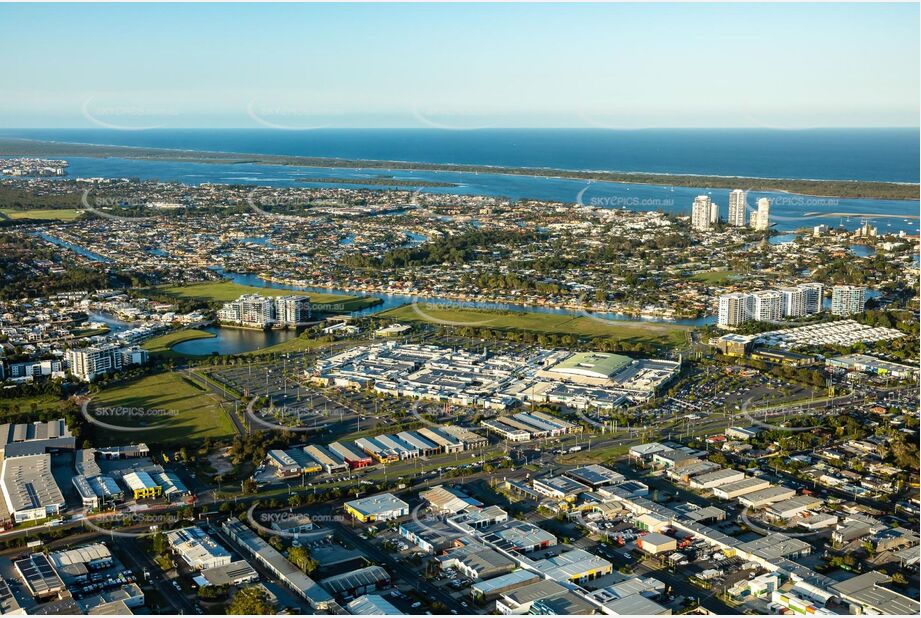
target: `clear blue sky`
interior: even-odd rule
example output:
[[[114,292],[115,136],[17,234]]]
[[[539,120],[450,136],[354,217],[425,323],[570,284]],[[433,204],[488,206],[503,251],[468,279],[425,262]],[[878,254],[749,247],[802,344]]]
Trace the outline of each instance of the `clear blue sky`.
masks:
[[[179,127],[342,126],[347,127],[424,126],[691,127],[918,126],[919,109],[919,8],[917,4],[713,5],[330,5],[252,4],[144,5],[0,4],[0,51],[4,60],[0,88],[0,127],[164,126]]]

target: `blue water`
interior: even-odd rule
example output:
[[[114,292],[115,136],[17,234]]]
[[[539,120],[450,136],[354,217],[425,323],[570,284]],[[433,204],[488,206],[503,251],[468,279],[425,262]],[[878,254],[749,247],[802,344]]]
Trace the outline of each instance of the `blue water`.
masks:
[[[408,304],[415,303],[423,307],[428,304],[502,311],[516,311],[578,316],[587,314],[569,309],[496,302],[467,301],[463,302],[447,298],[397,294],[385,294],[374,292],[372,296],[380,299],[382,303],[351,313],[356,316],[368,316]],[[235,283],[247,286],[317,293],[361,296],[361,294],[346,290],[284,284],[265,280],[254,274],[232,273],[214,267],[213,270]],[[663,322],[693,326],[701,326],[716,323],[716,316],[708,316],[704,318],[668,320],[652,317],[637,317],[612,313],[593,313],[592,316],[605,320],[659,322]]]
[[[679,214],[689,214],[694,197],[707,192],[719,206],[723,217],[727,215],[729,190],[599,182],[560,178],[479,173],[331,168],[299,168],[275,165],[210,163],[112,158],[69,157],[69,177],[139,178],[189,184],[214,183],[281,187],[336,186],[328,184],[300,182],[304,178],[367,178],[374,175],[387,174],[399,179],[450,182],[458,186],[420,188],[424,193],[496,196],[515,200],[528,198],[633,210],[659,210]],[[910,200],[888,200],[821,198],[769,192],[750,192],[748,202],[752,207],[761,196],[772,200],[771,216],[778,231],[789,231],[823,224],[834,227],[842,224],[849,229],[858,229],[861,216],[869,216],[884,233],[902,231],[917,234],[919,202]],[[344,187],[380,190],[381,186],[348,184]]]
[[[129,131],[94,129],[0,129],[0,136],[85,143],[228,152],[506,166],[511,167],[548,167],[573,170],[597,170],[765,177],[843,179],[919,182],[919,143],[917,129],[823,129],[788,131],[764,129],[659,129],[637,130],[574,129],[493,129],[470,131],[423,129],[336,129],[303,131],[227,129],[223,130],[163,130]]]
[[[82,247],[47,234],[43,232],[37,232],[33,235],[40,237],[49,242],[56,245],[70,250],[93,261],[104,263],[110,263],[113,261],[106,257],[90,251]]]
[[[216,354],[221,355],[228,355],[244,353],[268,347],[288,340],[298,336],[294,330],[271,330],[267,331],[242,329],[210,327],[200,329],[215,335],[214,337],[190,340],[178,344],[170,348],[175,352],[188,355],[201,356]]]

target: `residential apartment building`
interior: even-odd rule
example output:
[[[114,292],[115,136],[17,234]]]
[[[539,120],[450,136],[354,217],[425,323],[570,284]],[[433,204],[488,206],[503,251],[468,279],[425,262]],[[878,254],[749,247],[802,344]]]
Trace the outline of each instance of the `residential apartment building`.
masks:
[[[747,206],[747,195],[744,190],[736,189],[730,192],[729,198],[728,217],[727,221],[729,225],[736,227],[745,227],[745,217]]]
[[[218,319],[222,322],[246,326],[263,328],[276,324],[287,326],[296,326],[308,323],[311,317],[312,308],[308,297],[293,295],[272,298],[254,294],[241,295],[237,300],[225,303],[218,313]]]
[[[757,210],[751,214],[751,227],[758,231],[764,231],[770,228],[770,200],[766,198],[760,198],[757,202]]]
[[[831,311],[832,315],[847,316],[863,312],[866,300],[866,288],[859,286],[833,286],[832,293]]]
[[[74,348],[66,350],[65,357],[70,373],[85,382],[92,382],[99,376],[118,371],[127,366],[147,364],[148,358],[148,352],[140,347],[131,347],[123,348],[114,343],[105,345],[93,346],[82,348]]]
[[[713,203],[708,195],[702,195],[696,197],[693,203],[691,219],[692,229],[699,231],[707,231],[712,229],[718,221],[719,216],[717,204]]]
[[[718,326],[725,327],[735,327],[740,325],[749,320],[754,310],[754,300],[752,295],[743,293],[732,293],[719,296]]]
[[[766,291],[761,291],[753,293],[753,310],[752,319],[756,321],[769,322],[780,320],[783,316],[783,306],[784,298],[782,292],[771,290]]]

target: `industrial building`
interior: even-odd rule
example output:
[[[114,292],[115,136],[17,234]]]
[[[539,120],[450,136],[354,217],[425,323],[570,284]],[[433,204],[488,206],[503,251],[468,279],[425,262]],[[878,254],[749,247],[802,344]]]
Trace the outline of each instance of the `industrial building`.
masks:
[[[359,521],[366,523],[371,522],[386,521],[404,516],[409,513],[409,504],[389,493],[384,493],[349,501],[344,503],[345,511]]]

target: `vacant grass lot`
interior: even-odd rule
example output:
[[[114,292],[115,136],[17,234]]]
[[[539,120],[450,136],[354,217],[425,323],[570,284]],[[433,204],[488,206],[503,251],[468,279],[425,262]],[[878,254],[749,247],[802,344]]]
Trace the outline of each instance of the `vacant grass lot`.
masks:
[[[584,316],[575,316],[530,312],[491,311],[461,308],[440,308],[427,305],[422,309],[411,305],[405,305],[377,315],[398,321],[449,322],[462,326],[482,327],[498,330],[517,330],[551,334],[566,334],[591,337],[605,337],[637,343],[644,342],[659,345],[677,346],[683,344],[689,327],[680,325],[633,321],[607,321]]]
[[[147,431],[122,432],[95,426],[93,431],[101,443],[108,444],[138,442],[145,442],[150,445],[179,444],[207,438],[224,438],[233,435],[234,431],[230,419],[220,405],[216,396],[202,387],[190,382],[183,376],[175,372],[164,372],[140,378],[103,390],[94,397],[91,403],[91,410],[105,407],[165,411],[166,413],[135,414],[131,416],[118,415],[98,416],[100,420],[109,424],[130,427],[150,427]]]
[[[698,273],[692,276],[692,280],[710,283],[716,285],[728,283],[734,277],[738,274],[734,271],[726,270],[716,270],[718,271],[713,271]]]
[[[209,282],[184,286],[171,286],[156,288],[158,292],[165,293],[178,298],[190,298],[210,302],[226,302],[234,300],[243,294],[259,294],[265,296],[278,296],[296,294],[301,294],[309,297],[317,311],[355,311],[376,304],[377,299],[343,295],[311,292],[302,292],[264,287],[246,286],[227,281],[220,282]]]
[[[0,209],[0,213],[10,219],[20,219],[61,220],[68,221],[76,219],[84,211],[73,209],[40,209],[30,210]]]

